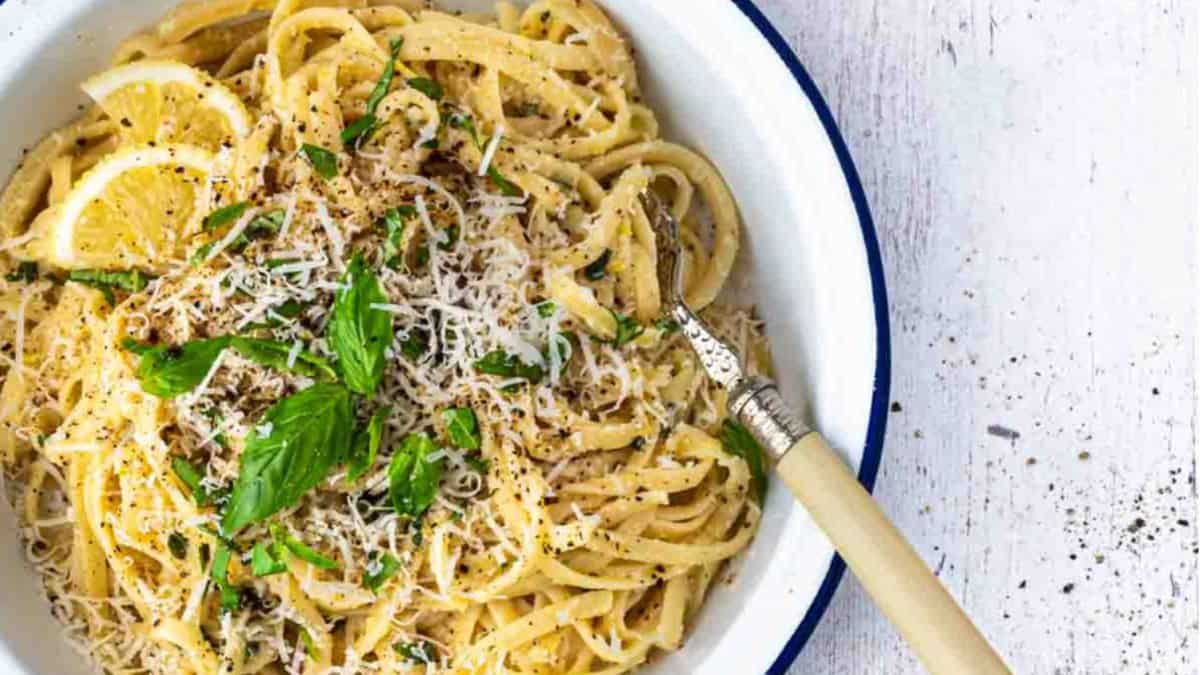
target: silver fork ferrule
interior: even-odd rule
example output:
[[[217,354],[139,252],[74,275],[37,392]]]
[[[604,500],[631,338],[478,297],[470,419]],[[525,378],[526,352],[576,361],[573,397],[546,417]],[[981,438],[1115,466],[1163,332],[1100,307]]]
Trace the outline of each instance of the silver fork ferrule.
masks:
[[[779,461],[800,439],[813,431],[797,417],[782,397],[774,383],[760,376],[741,379],[730,391],[729,408],[730,415],[740,422],[759,442],[774,461]]]

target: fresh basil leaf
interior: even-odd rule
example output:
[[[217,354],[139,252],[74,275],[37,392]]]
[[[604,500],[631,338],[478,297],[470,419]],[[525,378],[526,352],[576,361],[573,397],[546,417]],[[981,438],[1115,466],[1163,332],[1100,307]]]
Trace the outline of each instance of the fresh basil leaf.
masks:
[[[396,643],[393,647],[395,651],[409,661],[420,664],[433,664],[437,654],[436,649],[431,646],[426,642],[422,641],[411,643]]]
[[[172,532],[168,537],[167,544],[172,556],[181,561],[187,557],[188,541],[183,535],[178,532]]]
[[[490,467],[490,461],[486,459],[472,455],[464,457],[464,460],[468,467],[480,474],[488,474]]]
[[[427,78],[420,77],[416,78],[412,78],[407,81],[408,86],[419,91],[434,101],[440,101],[444,95],[443,89],[439,83],[434,80]]]
[[[271,311],[287,319],[294,319],[302,312],[306,305],[295,300],[288,300],[272,309]]]
[[[403,238],[406,227],[405,219],[416,216],[416,211],[413,207],[405,205],[387,210],[382,221],[386,231],[386,237],[384,241],[384,256],[385,264],[394,269],[400,267],[403,243]]]
[[[766,467],[763,449],[746,428],[737,423],[727,419],[723,424],[720,434],[720,440],[725,450],[731,454],[743,458],[749,466],[758,501],[761,506],[764,501],[768,484]]]
[[[393,318],[391,314],[371,306],[387,302],[387,297],[374,273],[367,268],[360,254],[355,254],[341,282],[344,289],[337,292],[328,329],[329,342],[338,358],[338,367],[349,390],[372,399],[382,379],[386,360],[385,354],[393,339]]]
[[[157,397],[169,399],[191,391],[204,380],[222,351],[229,346],[229,339],[225,337],[195,340],[178,347],[138,345],[124,340],[122,345],[141,356],[136,373],[143,390]],[[137,345],[131,350],[130,345]]]
[[[157,347],[140,343],[135,339],[129,336],[127,336],[122,339],[121,344],[122,348],[136,355],[140,356],[153,351],[158,348]]]
[[[274,270],[284,265],[299,262],[299,259],[295,258],[274,258],[266,261],[266,265],[269,270]]]
[[[284,533],[282,540],[284,545],[291,554],[304,561],[318,568],[325,570],[331,570],[339,568],[337,562],[331,559],[325,557],[289,533]]]
[[[22,282],[29,283],[35,281],[38,275],[38,266],[36,262],[32,261],[21,261],[14,270],[5,276],[6,280],[12,282]]]
[[[338,174],[338,166],[336,154],[329,150],[322,147],[310,144],[303,144],[301,148],[301,152],[310,162],[314,169],[319,175],[328,180],[334,177]]]
[[[123,290],[130,293],[139,292],[145,289],[153,277],[147,275],[139,270],[121,271],[91,270],[72,270],[68,275],[68,280],[100,290],[110,305],[115,305],[114,290]]]
[[[412,361],[417,361],[429,350],[428,337],[424,330],[417,329],[412,329],[406,338],[401,341],[401,351],[405,357]]]
[[[248,435],[233,493],[223,513],[221,529],[229,537],[246,525],[267,518],[281,509],[293,504],[325,478],[332,466],[344,456],[350,444],[353,419],[350,392],[341,385],[321,383],[282,399],[267,410],[256,429]],[[258,429],[270,429],[261,436]]]
[[[552,318],[556,313],[558,308],[556,303],[552,301],[546,301],[539,304],[536,307],[538,315],[542,318]]]
[[[300,350],[291,366],[287,365],[292,348],[291,344],[273,340],[242,337],[231,338],[230,345],[242,356],[256,363],[282,371],[293,373],[326,381],[336,381],[337,373],[326,359],[306,350]]]
[[[210,422],[214,429],[218,428],[222,425],[224,420],[217,408],[210,407],[201,412]],[[211,438],[215,443],[222,448],[228,449],[229,445],[226,437],[223,432],[218,432]]]
[[[253,574],[258,577],[269,576],[285,572],[289,569],[287,563],[279,546],[273,542],[269,543],[261,541],[256,543],[252,551],[251,561]]]
[[[211,571],[211,577],[219,589],[220,595],[220,605],[222,610],[227,612],[236,610],[240,603],[240,594],[234,586],[228,581],[228,566],[232,556],[232,550],[226,542],[219,540],[213,559]]]
[[[378,122],[376,112],[380,103],[387,94],[394,76],[395,64],[403,39],[399,38],[391,43],[391,57],[385,65],[382,75],[367,100],[365,114],[342,131],[340,137],[343,145],[349,146],[358,141],[366,141],[374,131]]]
[[[611,249],[606,249],[598,258],[587,265],[584,269],[584,277],[591,281],[598,281],[603,279],[607,273],[607,267],[612,255]]]
[[[439,242],[437,245],[439,250],[446,251],[451,250],[458,241],[460,237],[460,227],[456,224],[448,227],[443,230],[446,235],[445,241]]]
[[[286,212],[282,209],[277,209],[256,215],[247,225],[243,231],[232,243],[230,248],[239,251],[249,245],[251,241],[273,235],[279,232],[286,217]]]
[[[249,206],[248,202],[243,201],[225,206],[217,209],[204,218],[202,225],[205,231],[212,231],[236,221],[246,211]]]
[[[375,127],[378,121],[374,114],[367,113],[344,128],[340,135],[340,139],[344,146],[351,147],[360,137],[364,142],[369,138]]]
[[[352,483],[367,472],[374,463],[382,441],[385,421],[391,413],[391,408],[386,406],[376,412],[370,419],[366,427],[358,430],[355,435],[348,462],[347,480]]]
[[[387,94],[394,76],[396,59],[403,44],[403,38],[398,38],[390,43],[390,58],[384,69],[380,79],[369,96],[366,105],[366,113],[373,115],[377,110],[378,106]]]
[[[503,350],[494,350],[473,364],[474,369],[481,373],[505,377],[513,377],[525,379],[533,383],[537,383],[543,378],[544,374],[542,367],[536,364],[527,364],[517,356],[508,353]]]
[[[609,311],[616,323],[617,328],[616,333],[611,343],[615,346],[619,348],[641,336],[644,332],[645,328],[639,324],[632,318],[611,310]]]
[[[510,197],[520,197],[523,193],[519,187],[504,177],[499,171],[495,165],[489,165],[487,171],[487,175],[500,191],[502,195]]]
[[[369,563],[363,578],[363,586],[376,593],[388,579],[394,576],[401,566],[399,561],[389,553],[385,553]]]
[[[448,121],[449,126],[465,131],[469,134],[474,144],[477,148],[482,149],[482,143],[475,126],[473,120],[470,116],[460,113],[454,113],[449,116]]]
[[[673,334],[681,330],[680,324],[675,320],[668,318],[664,318],[659,320],[655,323],[655,327],[665,336]]]
[[[398,513],[416,518],[420,517],[434,501],[438,490],[442,471],[442,461],[429,461],[428,456],[436,450],[432,441],[425,433],[407,435],[399,448],[393,456],[389,468],[389,491],[393,507]]]
[[[454,408],[446,410],[442,413],[451,442],[458,448],[472,450],[480,449],[481,443],[481,437],[476,416],[472,408]]]
[[[197,506],[202,508],[210,506],[225,498],[222,490],[210,491],[202,484],[203,472],[182,457],[175,456],[172,460],[172,471],[181,482],[188,487]]]

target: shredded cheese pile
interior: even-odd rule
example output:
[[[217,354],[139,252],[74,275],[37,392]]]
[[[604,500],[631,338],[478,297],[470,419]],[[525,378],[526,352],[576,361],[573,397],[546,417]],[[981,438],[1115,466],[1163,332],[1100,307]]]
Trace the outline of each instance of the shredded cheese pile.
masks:
[[[760,516],[750,466],[718,441],[727,401],[662,314],[655,236],[637,196],[654,189],[672,206],[686,241],[686,299],[761,372],[769,363],[762,326],[747,310],[715,303],[736,258],[739,223],[733,202],[717,171],[695,152],[659,139],[654,113],[642,103],[631,50],[591,0],[542,0],[523,10],[501,1],[493,16],[433,12],[418,1],[189,1],[118,50],[117,63],[165,58],[201,68],[240,97],[255,122],[248,135],[229,138],[218,151],[198,215],[244,204],[231,222],[212,231],[184,222],[176,250],[159,250],[148,286],[114,298],[43,265],[36,280],[16,274],[38,214],[60,202],[78,176],[120,146],[120,124],[94,109],[34,151],[13,182],[41,190],[10,189],[0,201],[3,388],[0,392],[0,453],[28,555],[71,642],[107,672],[195,673],[628,672],[660,650],[676,650],[723,564],[748,546]],[[338,361],[327,334],[332,309],[356,253],[376,275],[387,299],[369,308],[390,315],[395,334],[375,397],[357,399],[356,426],[385,411],[379,457],[353,481],[342,464],[294,503],[222,544],[220,503],[199,498],[229,489],[238,479],[248,438],[273,434],[264,412],[317,380],[294,370],[306,354]],[[254,336],[287,345],[283,364],[268,365],[225,348],[193,389],[169,400],[145,392],[129,343],[175,345],[228,335]],[[436,441],[429,460],[443,467],[432,503],[418,519],[398,512],[390,498],[390,462],[405,436],[418,432]],[[293,554],[284,573],[254,575],[250,548],[275,541],[281,531],[335,564],[329,569]],[[469,451],[449,441],[445,410],[472,410],[482,447]],[[389,67],[395,72],[370,132],[343,142],[343,130],[370,112],[368,100]],[[238,606],[223,608],[213,555],[224,544],[234,548],[228,572]],[[334,173],[326,176],[306,145],[335,155]],[[512,374],[485,373],[478,364],[499,353]],[[174,465],[182,459],[201,473],[191,486]],[[399,563],[375,588],[386,559]],[[265,234],[254,227],[269,216],[277,227]]]

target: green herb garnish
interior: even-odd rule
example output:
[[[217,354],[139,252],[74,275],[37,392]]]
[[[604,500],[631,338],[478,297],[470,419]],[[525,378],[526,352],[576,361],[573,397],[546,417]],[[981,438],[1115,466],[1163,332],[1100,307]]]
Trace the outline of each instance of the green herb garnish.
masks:
[[[393,647],[395,651],[409,661],[420,664],[431,664],[436,653],[427,643],[422,641],[414,643],[396,643]]]
[[[407,80],[408,85],[435,101],[439,101],[444,97],[444,93],[443,89],[439,83],[429,78],[418,77]]]
[[[211,577],[219,589],[220,595],[220,606],[223,611],[229,612],[237,609],[240,603],[240,594],[234,586],[228,581],[228,567],[232,554],[232,550],[226,542],[219,540],[212,562]]]
[[[427,335],[421,329],[414,329],[409,331],[409,336],[401,341],[401,351],[404,356],[412,361],[417,361],[427,352],[429,347]]]
[[[248,524],[265,519],[281,509],[291,505],[325,478],[332,466],[343,457],[350,443],[353,418],[350,393],[344,386],[333,384],[317,384],[281,400],[267,410],[258,426],[248,435],[233,493],[223,513],[221,529],[229,537]]]
[[[6,275],[5,280],[12,282],[22,282],[29,283],[35,281],[38,275],[38,266],[36,262],[32,261],[21,261],[14,270]]]
[[[301,148],[301,152],[309,161],[317,173],[324,178],[328,180],[334,177],[338,174],[338,166],[336,154],[329,150],[322,147],[310,144],[304,144]]]
[[[363,578],[363,585],[376,594],[386,581],[396,574],[400,567],[400,562],[393,556],[386,552],[376,560],[372,560],[369,564]]]
[[[618,348],[640,337],[644,333],[645,328],[632,318],[611,310],[609,311],[616,323],[616,333],[611,343]]]
[[[372,399],[382,379],[386,358],[385,354],[393,339],[393,318],[391,314],[371,306],[388,302],[387,298],[376,276],[366,266],[361,255],[356,253],[341,281],[343,289],[336,294],[328,330],[329,342],[338,359],[338,367],[348,387],[356,393]]]
[[[725,450],[731,454],[742,458],[747,462],[751,473],[758,501],[761,505],[765,497],[768,483],[763,449],[746,428],[739,424],[730,420],[725,420],[720,433],[720,440]]]
[[[228,336],[209,339],[195,340],[178,347],[142,345],[128,337],[121,342],[124,348],[140,356],[136,374],[144,391],[160,398],[172,398],[191,391],[204,380],[222,351],[230,345]]]
[[[480,474],[487,474],[490,468],[490,461],[486,459],[472,455],[464,457],[464,460],[468,467]]]
[[[344,128],[340,135],[340,139],[345,146],[350,147],[359,137],[366,141],[373,131],[378,120],[375,115],[371,113],[367,113]]]
[[[489,165],[487,171],[487,175],[500,191],[502,195],[510,197],[520,197],[523,193],[519,187],[504,177],[494,165]]]
[[[542,318],[551,318],[556,314],[558,307],[553,301],[546,301],[539,304],[536,307],[538,315]]]
[[[275,542],[267,542],[260,541],[253,547],[251,558],[252,572],[257,578],[286,572],[288,568],[284,550]]]
[[[587,265],[584,269],[584,277],[591,281],[600,281],[607,275],[607,267],[612,255],[611,249],[606,249],[598,258]]]
[[[450,439],[454,446],[462,449],[475,450],[481,447],[481,437],[476,416],[472,408],[453,408],[445,410],[442,414]]]
[[[202,484],[203,472],[184,458],[176,456],[172,460],[172,471],[181,482],[188,487],[197,506],[203,508],[219,502],[225,495],[223,491],[210,491]]]
[[[428,456],[435,451],[434,443],[425,433],[407,435],[393,457],[389,467],[389,492],[394,509],[401,514],[416,518],[420,517],[434,501],[439,486],[442,469],[442,460],[430,461]]]
[[[394,76],[396,60],[403,43],[403,38],[399,38],[391,42],[390,59],[385,65],[382,75],[367,100],[365,115],[344,129],[340,137],[344,145],[350,145],[357,139],[367,140],[373,132],[378,121],[376,114],[379,104],[387,94]]]
[[[167,539],[168,548],[174,558],[181,560],[185,559],[187,555],[188,541],[183,535],[178,532],[172,532]]]
[[[318,568],[325,570],[331,570],[339,568],[337,562],[324,556],[289,533],[283,531],[281,537],[277,527],[272,527],[272,532],[283,544],[290,553],[300,559]]]
[[[153,278],[137,269],[128,271],[84,270],[74,270],[68,273],[68,280],[100,290],[110,305],[115,305],[114,288],[132,293],[144,290]]]
[[[525,379],[533,383],[539,382],[545,374],[542,367],[536,364],[528,364],[521,360],[518,356],[510,354],[503,350],[495,350],[487,354],[472,365],[477,372],[505,377],[512,377]]]
[[[445,240],[437,244],[439,250],[446,251],[451,250],[458,241],[460,237],[460,227],[456,224],[448,227],[443,230],[446,236]]]
[[[681,330],[680,324],[675,320],[668,318],[664,318],[659,320],[655,323],[655,327],[665,336],[673,334]]]
[[[391,407],[385,407],[375,412],[365,427],[356,431],[352,444],[348,462],[347,480],[352,483],[369,470],[374,463],[379,449],[381,445],[385,422],[391,411]]]
[[[469,134],[474,144],[477,148],[482,149],[482,144],[478,134],[477,130],[471,117],[461,113],[454,113],[449,116],[448,121],[449,126],[465,131]]]
[[[418,215],[414,207],[406,205],[390,209],[386,212],[382,221],[386,231],[386,237],[384,241],[384,256],[385,264],[394,269],[400,268],[404,234],[406,226],[405,220]]]
[[[212,231],[236,221],[246,211],[249,206],[249,202],[244,201],[222,207],[215,210],[205,217],[202,224],[205,231]]]
[[[293,346],[287,343],[273,340],[242,337],[233,337],[229,344],[242,356],[256,363],[285,372],[295,373],[325,381],[336,381],[337,374],[332,365],[324,358],[306,350],[300,350],[290,367],[288,362]]]

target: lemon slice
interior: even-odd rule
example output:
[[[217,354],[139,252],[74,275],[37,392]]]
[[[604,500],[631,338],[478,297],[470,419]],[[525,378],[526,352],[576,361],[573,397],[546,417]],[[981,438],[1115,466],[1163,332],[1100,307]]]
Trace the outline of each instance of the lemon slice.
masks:
[[[155,141],[161,143],[186,143],[215,151],[224,142],[232,142],[245,136],[251,129],[250,116],[242,102],[232,91],[202,71],[178,62],[146,60],[137,61],[111,69],[86,80],[81,87],[118,125],[123,141],[128,144],[140,144]]]
[[[33,225],[37,234],[30,251],[37,257],[64,268],[132,268],[160,269],[181,253],[183,236],[193,231],[205,212],[209,174],[214,158],[208,150],[186,145],[129,148],[119,150],[96,165],[78,181],[64,201],[52,208]]]

